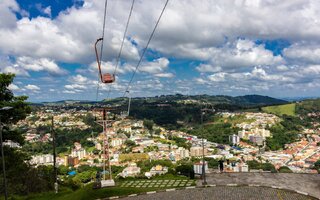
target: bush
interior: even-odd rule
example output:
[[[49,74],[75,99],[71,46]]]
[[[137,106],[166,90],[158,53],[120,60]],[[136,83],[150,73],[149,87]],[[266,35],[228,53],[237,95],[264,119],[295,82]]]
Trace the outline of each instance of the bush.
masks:
[[[177,173],[191,178],[192,179],[194,179],[194,174],[193,165],[180,165],[176,167],[176,171]]]
[[[291,169],[286,166],[283,166],[281,167],[277,170],[281,173],[293,173]]]

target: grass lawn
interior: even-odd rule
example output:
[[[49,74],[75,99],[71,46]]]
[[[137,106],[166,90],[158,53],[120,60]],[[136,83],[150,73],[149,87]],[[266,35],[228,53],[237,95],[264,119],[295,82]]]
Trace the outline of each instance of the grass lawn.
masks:
[[[284,114],[288,115],[295,116],[295,109],[296,105],[295,103],[291,103],[291,104],[280,105],[276,106],[270,106],[264,107],[261,109],[265,112],[274,114],[279,115],[284,115]]]
[[[114,196],[121,196],[140,193],[151,191],[161,190],[169,188],[175,188],[188,186],[195,185],[195,180],[183,179],[173,179],[159,180],[153,179],[149,180],[145,179],[137,180],[126,180],[117,182],[117,186],[113,187],[98,189],[93,189],[93,183],[89,184],[80,189],[73,191],[68,188],[61,188],[58,194],[54,194],[54,192],[49,192],[29,195],[27,196],[15,196],[11,199],[22,200],[48,200],[46,199],[55,200],[94,200],[100,198],[104,198]]]

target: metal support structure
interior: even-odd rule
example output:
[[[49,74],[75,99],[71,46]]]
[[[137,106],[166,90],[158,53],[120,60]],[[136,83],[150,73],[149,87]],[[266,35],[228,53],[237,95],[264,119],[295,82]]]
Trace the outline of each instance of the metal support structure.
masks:
[[[107,111],[112,109],[108,108],[102,108],[102,120],[98,120],[97,123],[103,127],[103,137],[104,135],[103,142],[103,152],[104,156],[103,163],[103,169],[104,171],[103,176],[103,180],[107,180],[112,180],[112,173],[110,161],[109,146],[109,141],[108,126],[108,122],[112,123],[110,122],[114,121],[112,120],[107,119]],[[107,179],[106,176],[106,157],[108,157],[108,161],[109,178]]]

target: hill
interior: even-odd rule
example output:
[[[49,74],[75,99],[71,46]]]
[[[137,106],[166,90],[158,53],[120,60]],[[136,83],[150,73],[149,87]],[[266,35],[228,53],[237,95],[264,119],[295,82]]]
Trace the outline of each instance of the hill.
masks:
[[[213,105],[222,104],[232,105],[242,107],[252,107],[273,105],[285,104],[289,102],[284,100],[273,98],[268,96],[254,95],[236,96],[236,97],[221,95],[217,95],[213,96],[209,95],[191,95],[193,96],[187,95],[176,94],[174,95],[164,95],[152,97],[138,97],[132,98],[132,101],[138,102],[153,103],[170,103],[177,102],[175,103],[194,104],[199,104],[203,102]],[[126,101],[126,98],[116,98],[109,100],[105,100],[103,101],[109,104],[121,104],[122,101]]]
[[[291,103],[291,104],[280,105],[272,106],[263,107],[262,109],[264,112],[271,113],[278,115],[284,115],[295,116],[296,112],[296,105],[295,103]]]

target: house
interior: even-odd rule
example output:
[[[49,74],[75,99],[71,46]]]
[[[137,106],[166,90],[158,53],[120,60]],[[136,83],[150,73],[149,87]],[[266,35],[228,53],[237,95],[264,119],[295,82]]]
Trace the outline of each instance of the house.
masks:
[[[203,164],[203,162],[201,161],[197,163],[194,163],[193,167],[194,169],[195,174],[202,174]],[[208,169],[208,163],[206,160],[204,164],[205,168],[205,173]]]
[[[166,174],[168,171],[168,167],[164,167],[160,165],[155,165],[157,166],[152,167],[150,171],[151,172],[147,172],[146,171],[145,176],[149,178],[153,176],[158,175]]]
[[[130,165],[124,169],[123,170],[119,175],[125,178],[128,177],[133,177],[139,174],[140,174],[141,170],[139,166],[138,168],[136,163],[130,163],[132,164],[128,164]]]
[[[203,147],[197,146],[193,146],[195,147],[191,147],[190,150],[190,155],[196,157],[204,156],[203,155],[204,152],[204,155],[207,155],[207,150],[205,147],[203,152]]]

